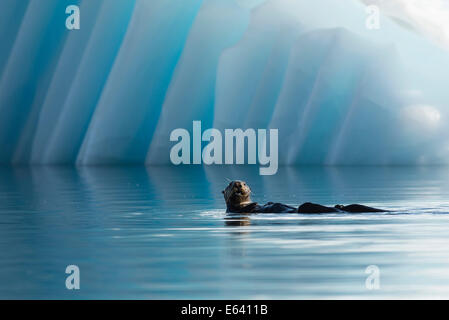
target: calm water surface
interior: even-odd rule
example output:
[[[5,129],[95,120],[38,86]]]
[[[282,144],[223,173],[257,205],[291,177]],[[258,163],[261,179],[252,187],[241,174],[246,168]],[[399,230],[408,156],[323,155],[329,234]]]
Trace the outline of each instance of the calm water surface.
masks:
[[[95,298],[144,299],[222,299],[383,298],[449,298],[449,169],[436,167],[418,168],[280,168],[276,176],[260,177],[257,167],[226,168],[136,167],[43,167],[23,168],[0,168],[0,298],[91,299]],[[245,180],[251,185],[257,202],[280,201],[294,205],[307,201],[329,204],[357,202],[389,209],[395,212],[381,214],[261,215],[246,217],[226,217],[221,191],[227,185],[226,178]],[[70,291],[65,288],[65,267],[72,264],[79,266],[81,273],[81,290]],[[365,268],[376,264],[380,269],[380,290],[367,290]]]

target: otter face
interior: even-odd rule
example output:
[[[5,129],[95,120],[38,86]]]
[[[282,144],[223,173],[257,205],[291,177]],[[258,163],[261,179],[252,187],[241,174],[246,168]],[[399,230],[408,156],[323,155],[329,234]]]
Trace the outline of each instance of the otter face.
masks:
[[[249,202],[250,198],[251,190],[247,184],[243,181],[236,180],[229,183],[229,185],[222,192],[224,196],[224,198],[227,204],[238,205],[242,203]]]

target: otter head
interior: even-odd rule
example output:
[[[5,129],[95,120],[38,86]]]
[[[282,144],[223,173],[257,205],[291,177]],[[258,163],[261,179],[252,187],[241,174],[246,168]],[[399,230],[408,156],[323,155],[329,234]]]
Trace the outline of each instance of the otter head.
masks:
[[[224,196],[225,201],[228,207],[238,207],[251,202],[250,196],[251,190],[247,184],[243,181],[236,180],[229,183],[229,185],[222,192]]]

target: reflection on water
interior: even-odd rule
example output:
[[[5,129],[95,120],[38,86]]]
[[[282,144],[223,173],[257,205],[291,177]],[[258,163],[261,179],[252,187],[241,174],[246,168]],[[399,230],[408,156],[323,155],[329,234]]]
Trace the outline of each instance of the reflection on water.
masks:
[[[151,299],[156,298],[249,298],[449,298],[449,214],[449,170],[445,168],[280,168],[276,176],[258,176],[258,167],[174,167],[92,167],[72,168],[60,167],[0,168],[0,298],[123,298]],[[254,192],[254,199],[260,202],[277,201],[297,205],[307,200],[328,205],[357,202],[393,210],[392,213],[374,214],[276,215],[226,216],[221,191],[226,185],[226,178],[247,180]],[[71,292],[65,288],[65,267],[71,264],[79,266],[81,273],[81,290]],[[377,265],[381,271],[380,290],[367,290],[365,268],[370,265]]]
[[[226,226],[249,226],[251,222],[251,218],[248,216],[236,216],[232,217],[226,217],[224,218]]]

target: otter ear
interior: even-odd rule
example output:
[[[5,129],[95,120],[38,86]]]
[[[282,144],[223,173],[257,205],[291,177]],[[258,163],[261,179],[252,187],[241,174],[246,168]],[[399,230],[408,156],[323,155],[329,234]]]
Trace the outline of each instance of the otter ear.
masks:
[[[223,193],[221,194],[224,194],[224,190],[220,191]]]

